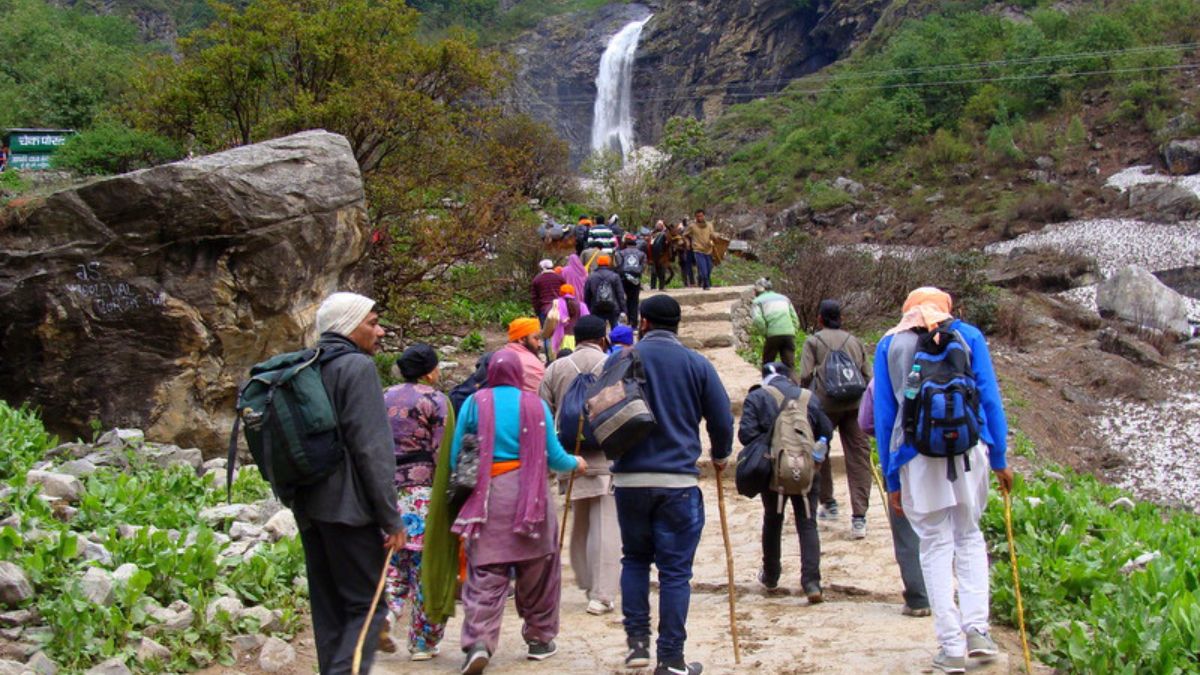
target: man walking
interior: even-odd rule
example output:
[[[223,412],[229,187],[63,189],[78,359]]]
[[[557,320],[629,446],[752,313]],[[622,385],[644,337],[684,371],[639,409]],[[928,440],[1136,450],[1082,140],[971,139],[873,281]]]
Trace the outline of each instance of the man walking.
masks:
[[[571,508],[573,520],[570,550],[570,559],[577,585],[586,592],[588,600],[587,612],[596,616],[613,611],[617,594],[620,568],[620,543],[615,499],[612,494],[612,478],[609,468],[610,463],[601,451],[584,451],[583,455],[588,467],[584,474],[576,477],[571,492]],[[584,373],[600,374],[606,360],[605,320],[590,314],[579,319],[575,327],[576,349],[570,356],[557,360],[548,367],[538,393],[557,417],[568,391],[578,376]],[[565,448],[569,453],[574,449],[569,443]]]
[[[823,300],[819,307],[818,324],[819,330],[807,339],[802,350],[800,381],[802,385],[811,387],[820,400],[822,408],[838,431],[843,450],[852,510],[851,535],[852,539],[863,539],[867,536],[866,517],[872,483],[869,442],[857,422],[859,400],[871,373],[864,346],[857,338],[842,329],[840,304],[833,300]],[[833,520],[838,517],[838,506],[833,494],[832,466],[830,462],[825,462],[821,469],[821,518]],[[839,377],[860,375],[862,385],[852,396],[840,398],[831,392],[830,388],[834,383],[827,381],[832,371],[837,371]],[[832,359],[840,359],[858,371],[847,374],[838,369],[827,368]]]
[[[757,578],[768,591],[777,589],[781,572],[781,536],[786,504],[790,500],[799,537],[801,557],[801,585],[811,605],[822,601],[820,566],[820,542],[816,513],[820,488],[815,479],[808,495],[793,495],[785,497],[769,489],[761,493],[764,510],[762,530],[762,566]],[[802,391],[791,379],[791,369],[781,362],[768,362],[762,367],[763,383],[752,388],[744,403],[738,434],[739,441],[747,448],[754,444],[770,445],[776,421],[782,409],[782,402],[800,398]],[[808,399],[807,416],[814,440],[832,437],[832,425],[815,396]]]
[[[965,673],[967,657],[988,657],[999,652],[989,633],[989,586],[987,548],[978,524],[987,502],[989,464],[1004,492],[1011,490],[1012,472],[1006,461],[1007,423],[998,384],[984,336],[976,327],[952,317],[950,296],[939,289],[928,287],[914,290],[904,303],[902,320],[880,341],[875,354],[875,428],[891,507],[899,515],[905,515],[920,539],[920,559],[940,649],[930,665],[945,673]],[[902,413],[908,387],[926,386],[914,364],[917,351],[941,346],[944,365],[960,359],[964,380],[971,378],[977,403],[969,413],[978,420],[978,443],[963,455],[936,457],[918,453],[910,421]],[[934,412],[920,411],[915,420]]]
[[[638,306],[642,280],[647,258],[646,253],[637,247],[638,239],[634,234],[626,234],[623,241],[623,247],[616,258],[617,262],[616,268],[621,280],[626,300],[623,310],[626,314],[630,325],[635,327],[638,323]]]
[[[690,242],[694,255],[697,274],[697,284],[704,290],[711,288],[711,276],[713,265],[714,241],[713,243],[714,229],[706,220],[704,211],[700,209],[695,212],[695,220],[687,230],[685,236]]]
[[[357,294],[340,292],[330,295],[318,309],[316,323],[322,357],[321,378],[337,416],[339,436],[345,449],[342,465],[318,483],[297,489],[292,506],[298,523],[304,551],[319,669],[321,673],[350,673],[356,643],[364,621],[370,623],[363,649],[363,670],[369,671],[387,612],[386,602],[378,605],[374,614],[367,617],[378,578],[389,552],[404,547],[405,535],[393,484],[396,467],[393,440],[382,391],[373,358],[383,334],[373,300]]]
[[[523,379],[522,390],[536,395],[545,373],[546,366],[539,356],[542,345],[541,334],[541,322],[537,319],[530,317],[521,317],[510,322],[508,329],[508,343],[503,349],[515,352],[520,360],[523,373]]]
[[[619,325],[619,317],[626,305],[624,287],[618,274],[613,271],[611,258],[607,255],[601,254],[598,258],[598,267],[588,277],[584,291],[584,300],[591,313],[599,316],[607,321],[611,329]]]
[[[698,428],[702,418],[708,428],[712,461],[718,467],[724,466],[731,452],[733,424],[728,397],[716,370],[706,358],[683,345],[676,336],[681,316],[680,304],[668,295],[658,295],[641,302],[640,339],[634,349],[645,369],[644,397],[657,422],[657,430],[616,460],[612,468],[623,553],[621,579],[622,610],[629,649],[624,663],[627,668],[646,667],[650,662],[649,572],[651,563],[657,565],[660,585],[656,675],[694,675],[702,671],[701,663],[687,663],[684,658],[692,565],[704,522],[704,506],[698,483],[699,471],[696,465],[702,451]]]
[[[786,296],[772,291],[772,285],[769,279],[761,278],[754,283],[755,298],[752,304],[752,320],[754,329],[765,336],[762,357],[763,365],[779,360],[788,367],[789,372],[795,368],[795,337],[799,324],[798,317],[791,302]]]

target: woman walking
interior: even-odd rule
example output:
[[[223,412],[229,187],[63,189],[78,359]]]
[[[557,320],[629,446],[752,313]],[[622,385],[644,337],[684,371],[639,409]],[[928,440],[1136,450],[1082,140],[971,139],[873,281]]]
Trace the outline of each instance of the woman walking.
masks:
[[[527,658],[540,661],[556,654],[554,639],[558,632],[561,576],[555,512],[548,496],[548,469],[561,472],[587,469],[583,458],[568,456],[557,439],[548,406],[535,395],[522,391],[522,367],[516,354],[503,350],[495,352],[488,366],[488,387],[470,396],[463,405],[451,450],[451,466],[456,466],[468,434],[478,438],[478,479],[474,490],[460,510],[451,529],[463,537],[469,570],[462,595],[465,616],[460,643],[467,655],[461,672],[471,674],[482,673],[497,648],[510,569],[515,570],[515,603],[524,623],[522,634],[528,645]]]
[[[449,442],[450,434],[445,433],[447,427],[454,428],[453,410],[447,398],[433,386],[439,379],[438,356],[430,345],[416,344],[405,350],[397,363],[406,383],[386,389],[384,396],[393,435],[396,458],[395,484],[398,504],[407,536],[405,547],[394,553],[388,575],[390,620],[395,621],[402,616],[406,600],[410,606],[408,649],[414,662],[428,660],[436,656],[445,628],[444,623],[432,621],[427,617],[421,579],[424,541],[436,461],[440,446]],[[389,631],[382,634],[381,647],[386,651],[396,650]]]

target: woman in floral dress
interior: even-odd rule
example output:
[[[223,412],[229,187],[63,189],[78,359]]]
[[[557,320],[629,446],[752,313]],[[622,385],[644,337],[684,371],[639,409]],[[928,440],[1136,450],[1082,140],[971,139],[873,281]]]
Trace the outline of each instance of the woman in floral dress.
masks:
[[[426,519],[431,495],[436,459],[441,445],[452,437],[444,431],[454,429],[453,410],[446,396],[434,387],[439,378],[438,355],[428,344],[416,344],[405,350],[397,364],[406,383],[386,389],[384,395],[393,434],[396,459],[395,485],[398,493],[398,504],[406,530],[407,542],[403,549],[394,553],[388,575],[389,598],[391,618],[398,619],[402,614],[406,601],[410,607],[408,649],[414,662],[435,657],[446,625],[430,622],[426,615],[421,580],[421,568]],[[391,639],[385,632],[384,645]]]

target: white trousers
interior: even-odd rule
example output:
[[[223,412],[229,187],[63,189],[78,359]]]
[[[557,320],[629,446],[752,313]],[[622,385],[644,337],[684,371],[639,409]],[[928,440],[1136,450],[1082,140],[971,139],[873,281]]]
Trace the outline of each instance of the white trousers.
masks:
[[[621,540],[616,511],[615,497],[609,493],[600,496],[581,499],[572,501],[573,525],[570,547],[570,559],[578,587],[586,591],[588,599],[615,603],[619,590]]]
[[[958,484],[952,486],[952,505],[930,511],[916,510],[925,500],[912,494],[936,479],[945,481],[945,460],[920,456],[911,461],[918,466],[907,465],[901,469],[902,495],[905,512],[920,541],[920,561],[933,615],[937,640],[948,656],[964,656],[966,652],[965,631],[972,630],[987,633],[989,620],[989,572],[985,541],[978,524],[987,500],[989,472],[985,448],[980,444],[971,454],[971,470],[966,472],[962,459],[958,457]],[[957,606],[954,597],[956,580],[958,593]]]

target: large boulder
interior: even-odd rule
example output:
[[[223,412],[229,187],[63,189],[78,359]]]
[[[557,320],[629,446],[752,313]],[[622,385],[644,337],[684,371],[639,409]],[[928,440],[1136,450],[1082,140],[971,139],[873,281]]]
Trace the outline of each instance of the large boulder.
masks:
[[[1200,199],[1194,191],[1176,184],[1160,182],[1131,185],[1128,191],[1128,205],[1133,214],[1142,219],[1157,222],[1176,222],[1200,218]]]
[[[1178,175],[1188,175],[1200,173],[1200,139],[1191,139],[1187,140],[1172,140],[1163,147],[1163,158],[1169,172]]]
[[[1182,295],[1160,282],[1151,272],[1136,266],[1128,266],[1100,282],[1097,291],[1097,305],[1101,316],[1117,318],[1138,325],[1190,338],[1191,332],[1187,317],[1187,306]]]
[[[347,139],[322,131],[311,131],[212,155],[104,179],[54,194],[39,204],[0,220],[0,354],[0,392],[9,402],[34,402],[50,427],[67,436],[89,434],[89,420],[144,429],[147,436],[187,447],[217,449],[228,434],[237,384],[254,363],[277,351],[297,348],[310,338],[316,308],[323,297],[337,289],[363,289],[369,281],[363,270],[369,235],[361,176]]]

